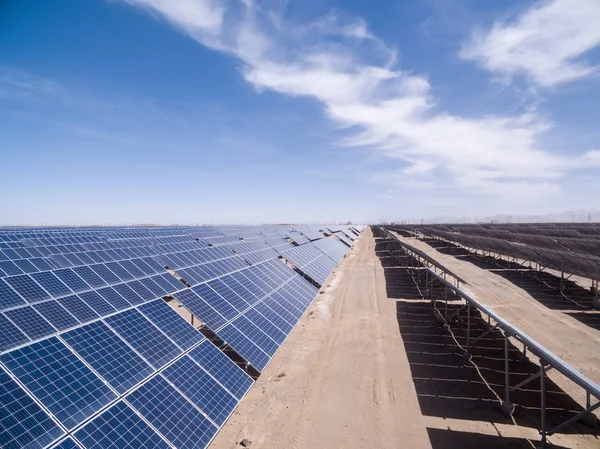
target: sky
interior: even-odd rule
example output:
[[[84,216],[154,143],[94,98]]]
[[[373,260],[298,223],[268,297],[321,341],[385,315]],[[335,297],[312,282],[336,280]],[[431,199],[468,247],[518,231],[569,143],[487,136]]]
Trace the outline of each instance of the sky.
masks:
[[[477,219],[498,214],[526,215],[600,208],[600,131],[598,109],[600,102],[600,1],[568,0],[482,2],[477,0],[310,0],[0,0],[0,225],[172,224],[374,222],[441,217]]]

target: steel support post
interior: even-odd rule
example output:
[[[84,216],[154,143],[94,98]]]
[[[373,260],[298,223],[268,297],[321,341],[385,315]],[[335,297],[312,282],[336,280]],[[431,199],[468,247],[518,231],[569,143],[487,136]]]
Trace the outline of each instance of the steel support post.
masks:
[[[504,333],[505,367],[505,398],[501,405],[502,411],[507,415],[511,415],[514,411],[514,405],[510,401],[510,389],[509,366],[509,345],[508,334],[505,330]]]
[[[468,360],[470,357],[470,341],[471,319],[471,305],[468,301],[467,304],[467,324],[466,345],[466,350],[464,354],[463,353],[463,358]]]
[[[448,321],[448,288],[449,287],[445,286],[445,319],[447,323]]]
[[[544,448],[546,447],[546,436],[547,438],[546,429],[546,403],[545,372],[545,368],[543,360],[540,360],[540,400],[541,422],[541,447]]]

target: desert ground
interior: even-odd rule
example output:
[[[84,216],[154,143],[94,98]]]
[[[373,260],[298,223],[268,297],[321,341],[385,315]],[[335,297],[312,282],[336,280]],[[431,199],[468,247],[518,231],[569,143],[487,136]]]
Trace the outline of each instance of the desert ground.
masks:
[[[254,448],[427,448],[437,449],[480,448],[535,448],[539,441],[539,383],[533,382],[526,389],[512,395],[517,408],[513,417],[507,417],[500,412],[499,399],[503,393],[503,341],[493,335],[480,341],[470,362],[460,357],[458,346],[465,337],[458,328],[451,335],[435,320],[430,299],[424,299],[411,271],[389,256],[367,228],[352,249],[330,277],[319,295],[210,446],[214,449],[247,446]],[[597,381],[600,373],[600,332],[563,313],[549,309],[507,279],[468,262],[440,252],[423,242],[411,241],[468,280],[467,290],[495,309],[592,379]],[[581,393],[555,376],[548,383],[548,419],[551,426],[580,409]],[[554,448],[600,448],[597,429],[578,423],[549,438]],[[536,371],[535,361],[518,363],[516,348],[512,348],[511,379],[515,383]]]

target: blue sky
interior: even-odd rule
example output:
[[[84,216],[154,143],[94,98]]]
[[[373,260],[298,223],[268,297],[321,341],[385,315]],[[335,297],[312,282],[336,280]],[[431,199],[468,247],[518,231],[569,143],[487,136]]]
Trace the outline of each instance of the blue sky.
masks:
[[[482,217],[497,214],[534,214],[600,207],[600,129],[598,125],[600,41],[600,3],[595,0],[513,1],[491,2],[452,0],[360,1],[226,0],[0,0],[0,215],[0,224],[254,223],[346,221],[367,222],[425,217]]]

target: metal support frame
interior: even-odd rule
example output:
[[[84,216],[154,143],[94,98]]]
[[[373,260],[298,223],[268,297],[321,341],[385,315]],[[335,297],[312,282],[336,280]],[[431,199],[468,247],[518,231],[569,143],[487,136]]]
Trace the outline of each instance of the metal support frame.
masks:
[[[467,323],[467,342],[464,356],[470,357],[470,353],[475,343],[496,330],[501,330],[504,336],[505,386],[505,392],[502,410],[511,414],[514,410],[514,406],[510,401],[510,393],[519,389],[535,379],[540,378],[540,419],[541,447],[546,447],[547,437],[552,435],[569,425],[584,418],[600,407],[600,386],[596,384],[566,363],[529,336],[498,315],[491,309],[473,298],[459,288],[458,277],[448,270],[447,274],[442,266],[428,266],[421,260],[426,272],[426,286],[431,277],[432,286],[434,281],[441,282],[445,287],[446,319],[446,324],[450,326],[447,313],[448,290],[452,290],[455,294],[466,301],[465,305],[452,315],[450,319],[461,312],[466,307],[468,312]],[[584,389],[586,393],[586,407],[583,411],[551,429],[547,430],[546,415],[546,373],[552,369],[556,370],[573,382]],[[533,374],[523,381],[511,387],[510,382],[509,347],[509,337],[517,340],[523,344],[523,351],[522,356],[526,358],[527,350],[540,358],[540,371]],[[471,341],[471,307],[474,307],[487,317],[487,321],[489,328],[477,337]],[[403,252],[418,259],[411,246],[399,241],[394,235],[388,232],[390,237],[400,242]],[[446,274],[450,275],[456,281],[456,285],[446,279]],[[542,271],[546,268],[538,264],[538,271]],[[596,294],[598,297],[598,281],[596,281]],[[592,396],[597,400],[592,404]],[[564,282],[564,273],[560,280]],[[441,269],[440,275],[436,269]],[[495,324],[490,324],[493,319]]]

